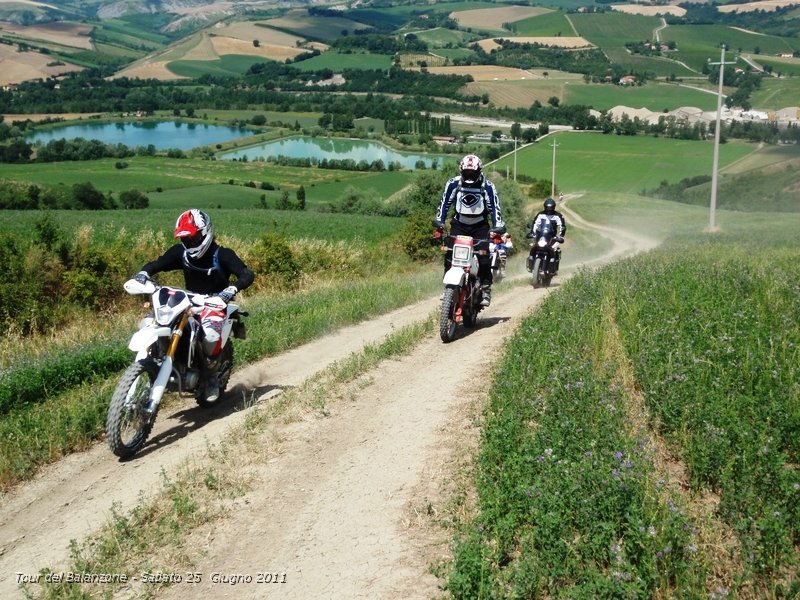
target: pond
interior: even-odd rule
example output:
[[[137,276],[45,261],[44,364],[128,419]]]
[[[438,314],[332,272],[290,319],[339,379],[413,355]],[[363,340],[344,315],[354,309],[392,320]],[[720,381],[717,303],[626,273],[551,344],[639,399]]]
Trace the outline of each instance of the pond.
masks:
[[[254,131],[226,126],[178,122],[180,121],[141,121],[137,122],[97,123],[87,123],[58,126],[51,129],[36,131],[25,137],[29,143],[39,142],[46,143],[52,140],[82,138],[89,140],[95,139],[110,145],[123,144],[129,148],[153,146],[158,150],[176,149],[187,150],[200,146],[211,145],[254,135]]]
[[[403,168],[412,169],[421,161],[429,169],[435,162],[440,168],[447,159],[454,162],[458,159],[442,154],[415,154],[396,151],[380,143],[368,141],[350,139],[297,136],[229,152],[220,153],[216,156],[221,159],[239,160],[245,158],[249,161],[281,156],[289,158],[309,158],[316,164],[323,160],[352,160],[359,164],[362,160],[370,164],[381,159],[386,167],[391,163],[399,163]]]

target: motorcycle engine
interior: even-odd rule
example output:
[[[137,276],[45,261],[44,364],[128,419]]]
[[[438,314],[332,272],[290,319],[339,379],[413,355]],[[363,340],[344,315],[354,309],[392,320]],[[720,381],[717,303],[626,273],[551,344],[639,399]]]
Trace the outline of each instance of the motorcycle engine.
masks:
[[[198,369],[187,369],[184,379],[185,389],[190,390],[194,390],[197,386],[199,382],[200,374]]]

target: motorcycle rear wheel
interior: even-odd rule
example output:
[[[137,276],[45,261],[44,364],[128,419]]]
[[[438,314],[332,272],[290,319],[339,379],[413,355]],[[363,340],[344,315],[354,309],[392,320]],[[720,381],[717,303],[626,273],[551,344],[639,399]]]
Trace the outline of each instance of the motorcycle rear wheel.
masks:
[[[445,288],[441,304],[441,309],[439,327],[440,337],[444,343],[450,343],[454,338],[457,324],[454,318],[454,314],[457,302],[458,289],[453,287]]]
[[[146,359],[132,363],[123,374],[114,391],[110,404],[106,422],[106,436],[110,448],[115,455],[123,459],[132,457],[145,443],[152,429],[156,414],[149,415],[145,411],[153,384],[160,368],[153,360]]]
[[[200,407],[207,408],[217,405],[222,400],[231,375],[233,363],[233,345],[230,338],[221,351],[219,357],[220,364],[217,371],[219,386],[219,395],[216,401],[207,401],[205,389],[201,388],[195,397],[197,403]]]

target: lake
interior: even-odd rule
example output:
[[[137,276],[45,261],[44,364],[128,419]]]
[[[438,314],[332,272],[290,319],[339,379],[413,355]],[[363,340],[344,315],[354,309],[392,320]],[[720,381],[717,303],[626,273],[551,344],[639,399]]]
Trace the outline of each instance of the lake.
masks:
[[[248,161],[281,156],[291,158],[308,158],[317,162],[323,160],[341,160],[352,159],[357,163],[363,160],[370,164],[380,159],[387,168],[390,162],[399,163],[404,168],[413,169],[419,161],[423,162],[426,168],[430,168],[435,161],[440,168],[446,159],[457,163],[457,159],[446,155],[426,154],[415,154],[396,151],[380,143],[361,140],[302,136],[297,136],[229,152],[220,153],[216,156],[221,159],[239,160],[246,157]]]
[[[153,146],[158,150],[174,149],[187,150],[200,146],[211,145],[254,135],[254,131],[226,126],[178,122],[174,121],[146,121],[142,122],[90,123],[59,126],[52,129],[36,131],[25,137],[29,143],[38,142],[46,143],[52,140],[82,138],[89,140],[95,139],[110,145],[123,144],[131,148]]]

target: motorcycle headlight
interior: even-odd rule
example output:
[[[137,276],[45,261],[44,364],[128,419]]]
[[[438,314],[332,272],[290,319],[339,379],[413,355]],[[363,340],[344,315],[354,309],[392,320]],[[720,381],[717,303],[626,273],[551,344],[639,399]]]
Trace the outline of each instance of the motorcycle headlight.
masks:
[[[167,306],[161,306],[156,309],[156,320],[158,324],[162,325],[166,325],[171,322],[172,318],[173,311],[171,307]]]
[[[464,246],[455,246],[453,250],[453,257],[457,260],[467,260],[469,256],[469,248]]]
[[[547,243],[547,242],[544,238],[540,238],[537,243],[538,246],[541,247],[546,247]]]

